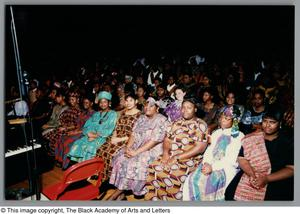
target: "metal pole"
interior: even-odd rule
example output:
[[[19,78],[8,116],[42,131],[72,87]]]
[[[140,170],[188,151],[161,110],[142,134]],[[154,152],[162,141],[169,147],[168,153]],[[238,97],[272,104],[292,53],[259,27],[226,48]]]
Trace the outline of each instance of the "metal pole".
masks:
[[[30,142],[32,147],[33,161],[33,168],[29,167],[31,166],[28,156],[28,153],[26,153],[27,157],[28,166],[29,172],[29,184],[31,193],[35,192],[37,201],[38,200],[40,200],[40,197],[38,173],[36,161],[36,157],[34,145],[36,141],[34,138],[32,122],[31,118],[29,113],[29,120],[31,132],[31,137]],[[21,67],[19,52],[15,25],[13,11],[12,6],[10,6],[11,18],[11,30],[13,39],[14,51],[16,63],[17,72],[21,101],[27,95],[27,91],[25,89],[25,85],[23,77],[23,73]],[[27,137],[25,125],[24,123],[22,126],[24,132],[25,142],[27,146]]]

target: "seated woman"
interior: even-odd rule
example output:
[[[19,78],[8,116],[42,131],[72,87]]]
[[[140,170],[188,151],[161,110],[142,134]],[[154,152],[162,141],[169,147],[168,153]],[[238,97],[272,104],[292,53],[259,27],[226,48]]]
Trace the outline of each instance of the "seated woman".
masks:
[[[147,99],[147,103],[145,106],[145,115],[141,115],[136,122],[134,126],[126,147],[122,149],[117,153],[112,162],[112,171],[110,179],[110,183],[117,187],[117,188],[107,200],[114,200],[123,198],[125,196],[123,192],[126,190],[132,190],[133,194],[140,196],[144,195],[145,193],[144,189],[148,173],[147,172],[150,163],[154,161],[158,156],[162,154],[162,142],[166,133],[166,129],[168,125],[167,118],[157,112],[159,111],[158,102],[151,97]]]
[[[278,107],[274,106],[270,107],[263,117],[262,126],[262,132],[255,132],[249,135],[244,138],[242,147],[239,154],[238,161],[242,170],[237,174],[228,187],[226,191],[226,200],[250,201],[251,200],[293,200],[294,153],[293,140],[289,139],[280,129],[280,124],[282,120],[283,116]]]
[[[256,89],[252,94],[252,96],[250,100],[251,102],[251,106],[249,107],[250,108],[245,110],[243,117],[241,121],[241,129],[243,133],[248,134],[255,131],[261,131],[262,118],[266,111],[267,111],[268,105],[265,101],[265,92],[260,89]]]
[[[57,135],[60,127],[64,127],[65,116],[63,116],[63,113],[70,107],[66,104],[65,99],[65,95],[62,90],[57,90],[56,93],[55,98],[55,102],[57,103],[54,107],[50,119],[47,123],[42,126],[42,136],[47,142],[47,148],[49,145],[49,155],[54,155],[55,149],[55,145],[59,135]]]
[[[86,122],[83,128],[83,137],[74,142],[68,155],[72,161],[79,162],[93,158],[96,154],[97,149],[106,142],[107,137],[111,135],[115,127],[117,119],[117,113],[109,107],[112,96],[109,92],[101,91],[98,96],[100,111],[94,113],[92,117]]]
[[[108,139],[106,143],[99,148],[96,156],[100,157],[105,161],[103,176],[103,181],[106,181],[110,175],[112,170],[111,161],[114,156],[121,148],[125,147],[130,135],[132,131],[132,127],[137,119],[141,114],[140,110],[137,109],[137,99],[136,95],[131,93],[125,96],[125,109],[121,112],[114,132],[113,133],[112,137]]]
[[[146,103],[146,87],[142,85],[139,85],[137,88],[136,94],[138,98],[137,97],[138,102],[137,104],[137,108],[143,112],[144,112],[144,107]]]
[[[226,97],[225,102],[225,106],[220,109],[220,113],[224,111],[225,108],[231,106],[236,105],[239,109],[240,113],[241,113],[238,119],[238,121],[241,121],[242,117],[243,119],[244,110],[245,112],[244,106],[240,105],[239,106],[236,102],[237,98],[236,96],[236,92],[232,91],[228,91],[228,94],[227,92],[225,99]]]
[[[67,156],[68,152],[69,153],[70,149],[75,141],[82,137],[82,130],[86,121],[95,113],[94,109],[92,108],[93,106],[94,96],[90,95],[92,96],[87,96],[83,98],[83,109],[77,119],[76,125],[76,129],[71,131],[69,131],[62,135],[60,139],[58,139],[57,143],[57,147],[55,151],[55,159],[60,163],[62,163],[62,168],[65,169],[67,168],[70,161],[69,157],[68,159]]]
[[[207,126],[205,122],[195,116],[196,108],[196,104],[195,99],[191,98],[183,101],[182,108],[182,112],[183,118],[173,123],[164,140],[163,147],[163,155],[157,159],[157,160],[150,164],[148,171],[149,173],[146,186],[148,192],[145,197],[146,200],[182,200],[182,189],[184,182],[188,175],[196,169],[202,158],[201,154],[205,151],[207,144],[204,136],[207,130]]]
[[[202,119],[206,122],[208,126],[208,130],[209,134],[213,132],[218,126],[218,117],[217,113],[219,109],[218,105],[214,102],[214,91],[212,88],[208,87],[203,90],[203,95],[202,100],[204,102],[199,105],[199,111],[204,114]]]
[[[175,100],[169,105],[165,108],[164,113],[168,116],[168,120],[171,122],[177,121],[177,120],[181,119],[182,115],[181,109],[182,107],[182,103],[186,94],[185,90],[182,88],[178,87],[177,89],[176,87],[175,94],[176,100]]]
[[[183,200],[192,200],[209,201],[224,200],[224,196],[225,190],[228,185],[236,174],[238,165],[237,158],[241,145],[241,141],[244,136],[245,135],[238,130],[238,124],[237,119],[240,113],[238,109],[234,106],[225,108],[220,119],[220,129],[217,129],[211,136],[211,143],[205,152],[202,162],[192,174],[191,173],[185,182],[183,189]]]

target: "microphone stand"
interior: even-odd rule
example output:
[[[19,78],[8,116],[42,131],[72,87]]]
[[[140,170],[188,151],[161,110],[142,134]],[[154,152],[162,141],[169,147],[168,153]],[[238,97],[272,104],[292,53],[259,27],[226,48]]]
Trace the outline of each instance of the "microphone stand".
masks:
[[[34,137],[33,127],[32,120],[30,114],[29,114],[28,118],[31,132],[30,133],[30,139],[29,141],[32,148],[33,167],[31,167],[31,164],[29,159],[29,155],[30,154],[26,153],[27,157],[28,172],[29,184],[29,190],[31,194],[35,193],[37,201],[38,200],[40,200],[41,194],[40,195],[39,181],[39,177],[37,167],[36,159],[36,155],[34,145],[36,143],[36,139]],[[21,67],[19,52],[17,38],[16,29],[14,20],[13,9],[11,5],[10,7],[11,19],[11,30],[14,49],[14,53],[15,57],[17,73],[19,90],[20,92],[20,96],[21,102],[26,96],[28,91],[28,82],[24,81],[24,76]],[[22,126],[23,131],[26,145],[28,146],[28,141],[26,131],[25,122]],[[25,86],[26,88],[27,90],[25,90]]]

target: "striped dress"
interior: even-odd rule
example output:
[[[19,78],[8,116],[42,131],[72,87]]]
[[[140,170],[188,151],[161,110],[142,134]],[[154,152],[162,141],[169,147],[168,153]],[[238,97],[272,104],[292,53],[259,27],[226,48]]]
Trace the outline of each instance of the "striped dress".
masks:
[[[256,175],[256,176],[263,175],[267,175],[271,173],[271,164],[265,143],[264,136],[263,132],[255,132],[248,135],[243,139],[243,154],[245,159],[248,160]],[[258,189],[254,188],[250,183],[250,177],[244,172],[239,183],[235,192],[234,199],[238,201],[264,200],[267,188],[267,184],[265,187]]]

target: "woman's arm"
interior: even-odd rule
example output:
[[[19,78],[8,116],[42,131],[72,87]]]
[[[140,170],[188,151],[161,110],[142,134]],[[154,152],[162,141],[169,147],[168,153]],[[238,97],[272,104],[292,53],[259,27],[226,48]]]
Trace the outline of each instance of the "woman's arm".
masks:
[[[182,153],[171,157],[168,162],[169,165],[171,165],[175,163],[177,161],[183,159],[188,159],[204,152],[207,146],[207,143],[201,142],[202,143],[197,142],[199,143],[194,144],[194,146],[190,149],[185,152]]]
[[[141,147],[136,150],[136,154],[139,154],[151,149],[152,148],[158,144],[161,142],[159,142],[150,140]]]
[[[250,177],[255,178],[255,173],[248,160],[247,160],[243,157],[238,157],[238,161],[239,165],[244,172],[245,173]]]
[[[88,138],[95,138],[99,137],[99,134],[94,132],[88,132],[87,134]]]
[[[131,148],[134,143],[134,136],[132,132],[131,135],[130,134],[129,139],[127,143],[126,147]]]
[[[261,188],[265,186],[265,185],[269,183],[286,179],[291,177],[294,176],[294,166],[292,165],[288,165],[278,171],[265,176],[259,176],[254,182],[254,183],[257,188]]]
[[[294,166],[292,165],[288,165],[282,169],[267,176],[268,183],[269,182],[273,182],[283,180],[291,177],[294,176]]]
[[[170,156],[171,140],[167,137],[165,137],[163,144],[163,151],[162,162],[165,163],[167,162],[170,157]]]
[[[113,137],[111,138],[111,142],[112,144],[116,144],[123,141],[126,141],[130,138],[126,136],[124,137]]]
[[[175,156],[177,156],[176,158],[180,160],[181,159],[188,159],[204,152],[207,146],[207,143],[202,142],[198,142],[196,143],[195,143],[193,147],[190,149],[178,155]]]

